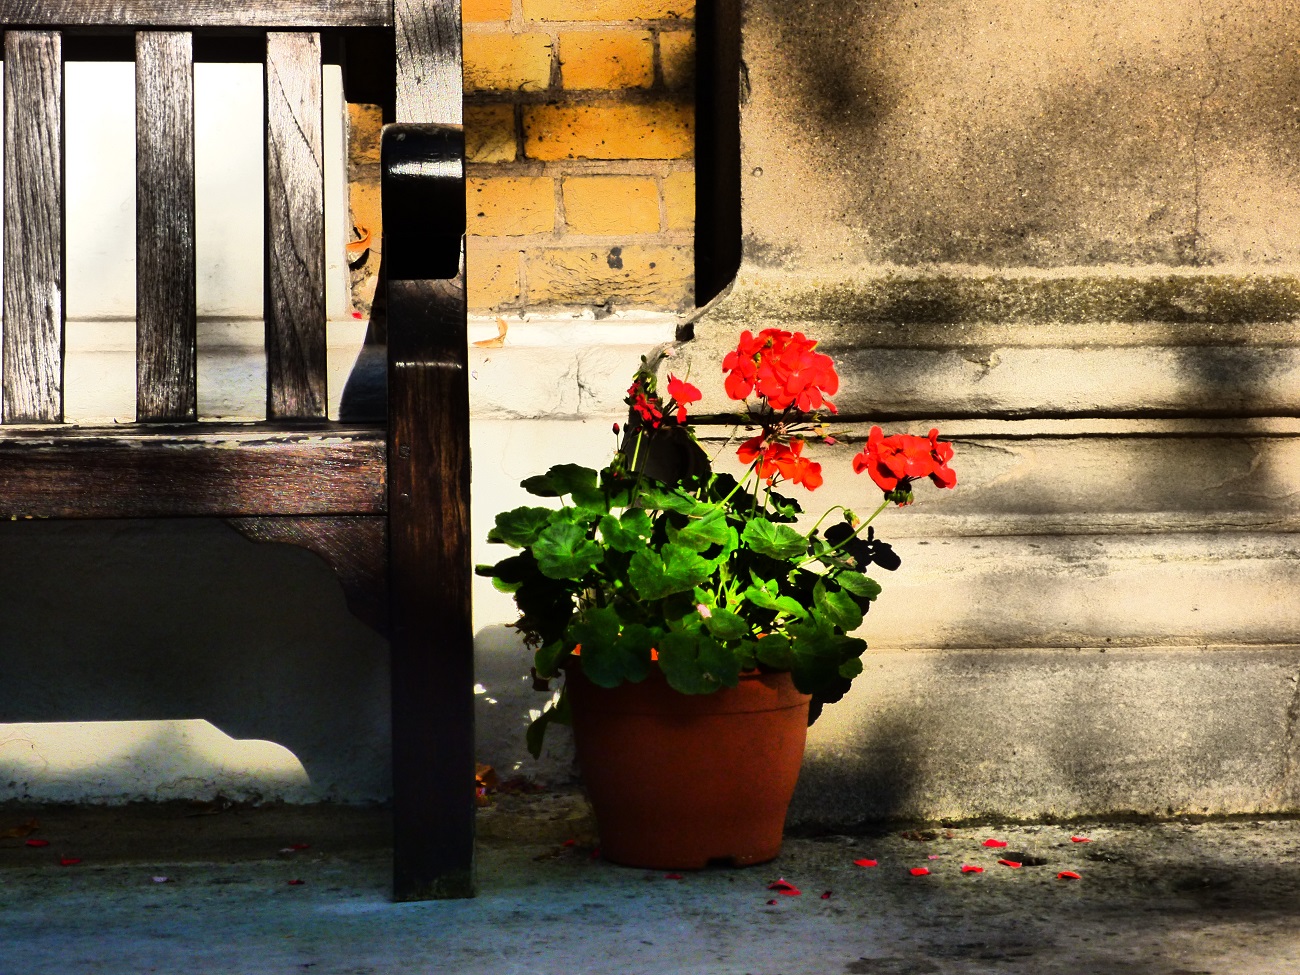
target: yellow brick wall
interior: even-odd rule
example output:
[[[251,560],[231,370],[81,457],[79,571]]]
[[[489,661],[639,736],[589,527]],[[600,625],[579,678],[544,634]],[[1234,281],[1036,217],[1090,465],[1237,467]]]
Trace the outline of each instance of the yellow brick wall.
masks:
[[[466,107],[469,302],[473,312],[589,308],[683,310],[692,304],[694,199],[693,156],[694,0],[463,0]]]

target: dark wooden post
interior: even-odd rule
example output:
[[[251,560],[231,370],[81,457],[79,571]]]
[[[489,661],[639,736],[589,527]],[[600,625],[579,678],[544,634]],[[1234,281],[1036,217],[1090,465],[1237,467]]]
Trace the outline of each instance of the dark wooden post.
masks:
[[[397,124],[385,128],[382,147],[384,250],[387,279],[390,554],[390,609],[393,689],[394,893],[398,901],[474,895],[474,813],[473,637],[471,615],[469,408],[463,245],[465,222],[459,0],[397,0],[394,7],[397,56]]]

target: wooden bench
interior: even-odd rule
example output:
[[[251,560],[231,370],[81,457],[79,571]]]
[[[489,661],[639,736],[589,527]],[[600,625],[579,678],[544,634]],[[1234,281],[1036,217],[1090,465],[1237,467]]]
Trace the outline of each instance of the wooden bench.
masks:
[[[4,206],[2,424],[0,428],[0,513],[11,518],[220,517],[255,539],[301,544],[321,554],[338,572],[355,611],[391,637],[393,677],[394,889],[397,899],[471,895],[473,888],[473,678],[470,610],[468,407],[463,256],[464,212],[459,3],[455,0],[0,0],[4,40]],[[62,77],[68,45],[128,46],[135,36],[137,149],[137,423],[87,429],[63,423],[64,223]],[[196,45],[232,39],[264,50],[266,89],[266,421],[245,425],[201,423],[197,411],[193,65]],[[341,424],[327,420],[321,71],[323,48],[348,52],[371,64],[382,51],[379,77],[389,77],[383,142],[388,416],[387,425]]]

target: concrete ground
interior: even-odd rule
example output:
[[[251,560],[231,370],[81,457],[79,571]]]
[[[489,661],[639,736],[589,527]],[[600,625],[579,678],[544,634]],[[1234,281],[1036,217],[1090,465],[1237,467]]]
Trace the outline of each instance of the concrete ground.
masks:
[[[575,795],[500,796],[480,817],[479,897],[468,901],[392,904],[386,815],[382,810],[335,807],[226,808],[224,804],[91,808],[0,806],[0,972],[9,975],[93,973],[384,975],[391,973],[570,973],[732,975],[942,975],[946,973],[1069,973],[1073,975],[1234,975],[1300,973],[1300,822],[1290,820],[1124,824],[1012,825],[880,831],[874,834],[791,837],[778,861],[744,869],[712,869],[681,876],[620,867],[593,858],[594,832],[584,802]],[[768,889],[780,877],[801,890],[799,897]]]

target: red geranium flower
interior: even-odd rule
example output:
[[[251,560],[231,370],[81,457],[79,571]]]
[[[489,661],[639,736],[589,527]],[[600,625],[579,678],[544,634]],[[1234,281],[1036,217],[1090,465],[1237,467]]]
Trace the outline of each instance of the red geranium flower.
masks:
[[[700,390],[692,384],[678,379],[669,373],[667,388],[669,396],[677,405],[677,423],[684,423],[687,413],[686,405],[699,401],[703,397]]]
[[[765,432],[742,444],[738,450],[738,457],[742,463],[751,464],[758,460],[757,471],[760,477],[766,478],[770,486],[777,476],[814,490],[822,484],[821,465],[802,456],[805,441],[796,438],[788,445],[777,442],[768,443],[764,448],[764,442],[769,434]]]
[[[912,480],[926,475],[939,487],[952,488],[957,482],[956,473],[946,465],[954,454],[950,443],[938,441],[938,429],[932,429],[926,438],[901,434],[885,437],[879,427],[872,427],[866,447],[852,459],[855,473],[868,472],[872,479],[884,492],[902,497],[910,494]],[[898,500],[901,505],[907,500]]]
[[[838,376],[830,357],[814,351],[817,342],[808,339],[801,333],[790,333],[777,329],[765,329],[756,337],[747,330],[743,332],[736,349],[725,356],[722,367],[727,376],[724,386],[729,397],[744,401],[754,390],[774,410],[783,411],[793,406],[805,413],[824,407],[835,413],[835,406],[827,397],[838,390]]]
[[[797,484],[802,484],[810,490],[814,490],[823,483],[821,465],[801,456],[805,441],[798,439],[791,442],[782,455],[775,459],[776,466],[782,477]]]

